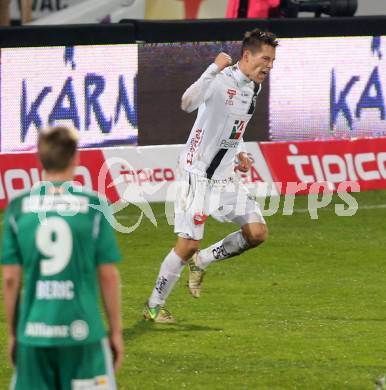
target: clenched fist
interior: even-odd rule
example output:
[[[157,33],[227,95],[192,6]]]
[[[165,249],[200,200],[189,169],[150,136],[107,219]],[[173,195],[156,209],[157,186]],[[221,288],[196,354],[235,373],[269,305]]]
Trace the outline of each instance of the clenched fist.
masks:
[[[220,52],[215,59],[214,63],[219,67],[220,71],[229,66],[232,65],[232,58],[227,54],[223,52]]]
[[[236,169],[237,169],[242,172],[248,172],[252,165],[252,161],[251,160],[246,152],[240,152],[237,157],[238,157],[238,163],[236,167]]]

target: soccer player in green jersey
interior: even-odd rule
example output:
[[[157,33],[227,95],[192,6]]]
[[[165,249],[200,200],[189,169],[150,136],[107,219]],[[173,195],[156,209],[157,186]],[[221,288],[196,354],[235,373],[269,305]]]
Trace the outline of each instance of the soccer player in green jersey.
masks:
[[[120,310],[119,275],[115,265],[120,256],[113,230],[108,222],[109,212],[108,202],[97,193],[86,191],[72,182],[78,159],[76,131],[63,127],[56,127],[40,133],[38,143],[38,154],[45,173],[44,180],[28,192],[10,201],[5,214],[1,258],[3,274],[3,289],[9,335],[9,356],[16,369],[10,389],[25,390],[74,390],[81,389],[110,390],[116,388],[114,370],[120,366],[123,354]],[[99,309],[98,300],[99,288],[103,300],[109,325],[109,334],[107,339]]]

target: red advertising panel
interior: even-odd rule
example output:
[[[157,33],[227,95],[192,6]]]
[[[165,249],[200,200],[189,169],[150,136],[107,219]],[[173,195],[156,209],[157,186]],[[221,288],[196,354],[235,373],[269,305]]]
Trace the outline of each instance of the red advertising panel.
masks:
[[[121,201],[125,203],[173,202],[175,194],[175,183],[178,179],[177,168],[177,160],[184,145],[158,145],[156,146],[92,149],[82,150],[80,154],[80,160],[76,170],[75,180],[80,183],[87,189],[92,189],[107,196],[111,202]],[[37,182],[42,179],[42,171],[34,152],[17,153],[0,155],[0,208],[4,208],[10,200],[22,192],[27,191]],[[247,142],[246,147],[253,164],[250,172],[241,174],[241,180],[246,185],[250,192],[257,196],[266,196],[267,190],[270,195],[278,195],[276,188],[268,184],[273,182],[258,143],[254,142]]]
[[[21,193],[30,190],[33,184],[42,180],[42,169],[35,153],[17,153],[13,154],[4,154],[0,155],[0,208],[5,208],[10,200]],[[110,186],[112,179],[108,168],[103,177],[100,177],[100,172],[104,172],[103,168],[105,160],[101,150],[86,150],[80,152],[80,163],[75,172],[75,181],[79,182],[89,189],[97,190],[101,193],[106,195],[112,202],[117,201],[119,198],[114,185]]]
[[[263,143],[259,144],[255,142],[246,144],[249,155],[253,162],[252,170],[247,174],[241,174],[241,180],[248,188],[250,192],[259,197],[273,196],[279,194],[301,194],[325,191],[350,191],[380,189],[386,189],[386,138],[365,138],[354,140],[339,140]],[[164,145],[145,147],[109,148],[94,150],[81,150],[80,155],[80,162],[76,169],[75,180],[86,188],[95,190],[105,195],[113,202],[120,201],[133,203],[140,202],[155,202],[174,201],[172,184],[177,180],[176,161],[183,145]],[[42,179],[42,171],[35,153],[0,154],[0,208],[4,208],[11,199],[21,193],[30,189],[32,185]]]
[[[330,183],[329,188],[336,191],[340,183],[349,182],[355,182],[359,184],[361,190],[382,189],[386,188],[386,138],[363,138],[365,139],[347,140],[313,141],[265,143],[260,144],[264,156],[274,181],[282,184],[281,193],[288,193],[289,189],[288,183],[308,183],[305,189],[296,193],[307,193],[312,183]]]
[[[0,208],[5,208],[9,200],[13,198],[22,192],[31,188],[33,184],[41,180],[41,167],[39,162],[38,162],[36,154],[32,153],[26,153],[22,154],[8,154],[0,155]]]

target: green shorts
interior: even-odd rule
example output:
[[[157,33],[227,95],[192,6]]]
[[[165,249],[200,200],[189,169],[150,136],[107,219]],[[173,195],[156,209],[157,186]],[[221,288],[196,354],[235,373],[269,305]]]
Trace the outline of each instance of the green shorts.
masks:
[[[16,370],[13,377],[10,389],[23,390],[115,390],[116,387],[112,363],[111,351],[107,339],[104,339],[96,343],[75,346],[57,347],[41,347],[29,346],[22,344],[18,344],[16,350]]]

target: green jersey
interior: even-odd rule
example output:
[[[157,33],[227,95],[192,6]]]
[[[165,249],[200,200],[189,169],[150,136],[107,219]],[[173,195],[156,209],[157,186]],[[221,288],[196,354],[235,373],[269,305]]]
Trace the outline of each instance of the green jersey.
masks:
[[[23,289],[18,313],[17,338],[20,343],[39,346],[58,346],[84,344],[98,341],[106,335],[99,309],[98,298],[99,288],[97,270],[98,265],[117,262],[120,258],[117,244],[113,230],[109,222],[111,215],[107,201],[97,193],[85,192],[83,188],[67,183],[50,183],[46,182],[31,191],[16,198],[9,203],[4,218],[2,253],[1,259],[3,265],[20,264],[23,269]]]

